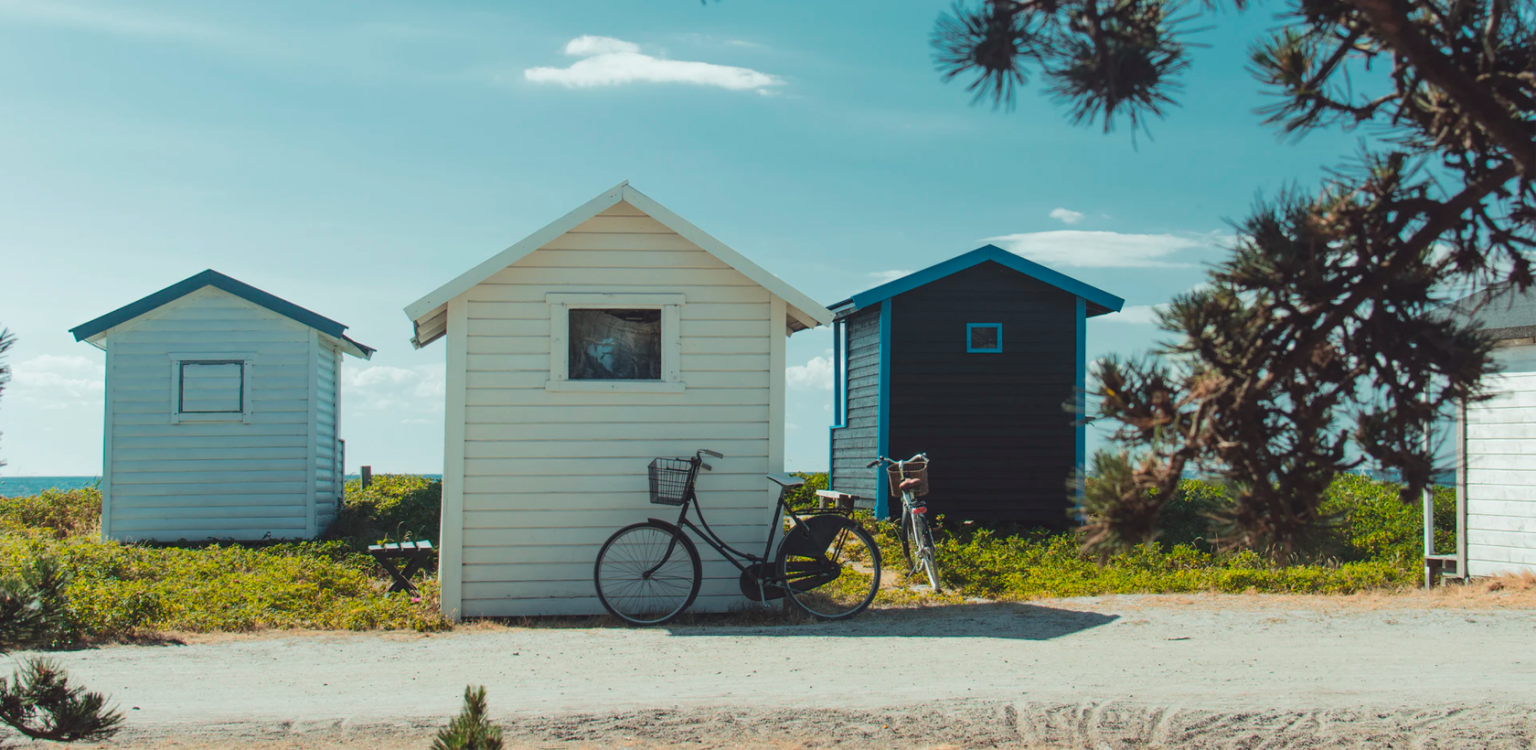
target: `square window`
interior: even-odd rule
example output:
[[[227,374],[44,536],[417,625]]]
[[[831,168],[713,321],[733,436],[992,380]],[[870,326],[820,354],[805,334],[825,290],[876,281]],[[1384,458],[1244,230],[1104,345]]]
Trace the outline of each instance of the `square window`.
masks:
[[[641,380],[660,381],[662,377],[662,311],[658,309],[569,309],[569,342],[568,379],[573,380]]]
[[[244,410],[244,362],[239,360],[195,360],[180,362],[178,405],[178,411],[183,414],[242,414]]]
[[[967,352],[974,353],[1001,353],[1002,347],[1001,324],[992,323],[980,324],[973,323],[967,325]]]

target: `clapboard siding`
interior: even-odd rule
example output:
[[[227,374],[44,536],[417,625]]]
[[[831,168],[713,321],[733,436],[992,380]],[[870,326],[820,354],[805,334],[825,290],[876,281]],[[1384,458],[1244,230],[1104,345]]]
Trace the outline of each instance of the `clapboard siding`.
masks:
[[[1493,399],[1468,405],[1466,412],[1465,481],[1467,570],[1473,576],[1523,571],[1536,572],[1536,451],[1531,450],[1536,446],[1536,346],[1524,345],[1496,349],[1494,358],[1505,370],[1485,383]]]
[[[760,552],[771,510],[763,473],[778,470],[770,425],[773,381],[770,370],[773,336],[785,336],[786,323],[767,291],[721,261],[628,204],[620,202],[462,294],[452,305],[465,305],[463,328],[448,324],[449,349],[464,351],[462,483],[456,491],[462,494],[462,616],[493,616],[601,613],[590,575],[599,547],[619,527],[651,517],[676,517],[676,508],[649,504],[646,469],[652,457],[687,455],[703,447],[727,454],[698,483],[703,506],[725,539]],[[549,293],[633,293],[681,294],[680,325],[683,393],[577,393],[545,390],[551,371]],[[702,545],[707,580],[698,608],[720,610],[740,602],[735,570]]]
[[[889,450],[898,457],[925,451],[932,459],[930,507],[950,519],[976,518],[1061,526],[1068,522],[1069,480],[1075,464],[1075,429],[1072,415],[1063,407],[1074,398],[1076,382],[1076,298],[1072,294],[989,260],[901,294],[893,305],[890,337]],[[967,353],[968,323],[1002,323],[1001,353]]]
[[[878,454],[879,420],[880,307],[876,305],[848,316],[846,323],[846,424],[831,431],[831,460],[829,483],[833,489],[867,498],[874,498],[879,490],[876,479],[878,470],[866,467]]]
[[[335,341],[312,328],[209,285],[108,330],[107,398],[107,504],[103,535],[121,541],[286,538],[313,536],[312,517],[325,521],[335,513],[335,443],[339,397],[339,351]],[[173,355],[216,358],[249,357],[247,415],[215,421],[189,414],[174,420]],[[311,507],[312,498],[326,509]]]
[[[252,538],[302,535],[305,530],[305,494],[307,429],[306,419],[279,417],[307,410],[303,380],[289,375],[307,372],[310,328],[209,286],[111,331],[113,343],[106,386],[112,390],[111,528],[103,530],[109,538],[131,541],[147,539]],[[249,372],[251,425],[237,418],[224,422],[171,422],[174,396],[171,354],[220,355],[249,354],[255,358]],[[227,506],[210,502],[225,494],[242,496],[242,503]],[[195,487],[196,505],[179,503]],[[246,492],[241,489],[259,486],[281,491]],[[255,431],[260,445],[245,444]],[[263,377],[269,367],[277,377]]]

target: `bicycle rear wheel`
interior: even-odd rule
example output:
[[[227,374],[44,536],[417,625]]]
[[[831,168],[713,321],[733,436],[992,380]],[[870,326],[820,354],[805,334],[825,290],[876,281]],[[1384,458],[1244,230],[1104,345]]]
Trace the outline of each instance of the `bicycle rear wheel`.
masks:
[[[830,620],[849,618],[869,607],[879,589],[881,574],[880,552],[873,540],[856,522],[841,516],[814,516],[792,527],[778,554],[777,568],[788,599],[805,612],[819,619]]]
[[[635,625],[661,625],[673,620],[690,606],[697,597],[702,581],[701,562],[695,545],[684,533],[672,527],[652,522],[644,522],[625,527],[611,536],[600,550],[595,564],[594,577],[597,594],[606,610],[627,623]]]

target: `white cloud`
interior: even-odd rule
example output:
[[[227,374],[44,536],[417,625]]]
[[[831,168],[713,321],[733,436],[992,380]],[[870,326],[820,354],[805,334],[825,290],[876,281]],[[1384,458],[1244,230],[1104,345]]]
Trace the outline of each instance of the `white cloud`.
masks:
[[[45,409],[61,409],[75,407],[101,407],[103,403],[105,370],[103,365],[85,356],[40,355],[14,365],[11,383],[6,388],[6,398],[38,406]]]
[[[378,365],[347,368],[343,370],[344,403],[361,403],[364,409],[378,411],[397,411],[409,413],[429,413],[442,411],[445,388],[445,371],[442,365],[429,365],[407,368]]]
[[[770,87],[782,85],[783,80],[775,76],[747,68],[692,61],[669,60],[644,54],[636,44],[615,38],[585,35],[569,41],[563,50],[566,55],[584,58],[564,68],[546,67],[529,68],[523,72],[526,80],[538,83],[552,83],[571,88],[587,88],[635,83],[681,83],[715,87],[731,90],[753,90],[766,94]]]
[[[786,369],[786,379],[788,387],[797,389],[831,391],[833,386],[833,363],[830,356],[813,358],[804,365],[791,366]]]
[[[906,270],[889,270],[883,271],[872,272],[867,275],[874,280],[876,284],[883,284],[911,274],[914,271]]]
[[[1085,216],[1083,213],[1064,208],[1056,208],[1049,213],[1049,217],[1056,219],[1066,224],[1075,224],[1082,220]]]
[[[1050,266],[1073,267],[1140,267],[1167,268],[1190,267],[1193,263],[1173,260],[1169,257],[1185,251],[1217,249],[1222,237],[1216,234],[1175,235],[1171,234],[1127,234],[1101,231],[1057,230],[1052,231],[1006,235],[988,238],[984,240],[1029,259]]]
[[[1137,325],[1151,325],[1157,323],[1156,314],[1164,309],[1167,305],[1137,305],[1124,307],[1119,313],[1111,313],[1095,319],[1103,322]]]

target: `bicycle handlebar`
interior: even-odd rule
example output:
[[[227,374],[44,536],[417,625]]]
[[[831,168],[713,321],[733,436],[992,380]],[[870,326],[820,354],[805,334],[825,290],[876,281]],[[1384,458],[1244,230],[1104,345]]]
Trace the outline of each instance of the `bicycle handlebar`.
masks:
[[[875,460],[867,464],[866,468],[872,468],[883,463],[889,463],[893,464],[902,463],[908,463],[920,459],[927,462],[928,458],[927,453],[919,453],[904,461],[898,461],[882,456],[877,457]]]
[[[718,459],[722,459],[724,458],[723,454],[711,450],[705,449],[699,449],[698,454],[708,455],[714,457]]]

